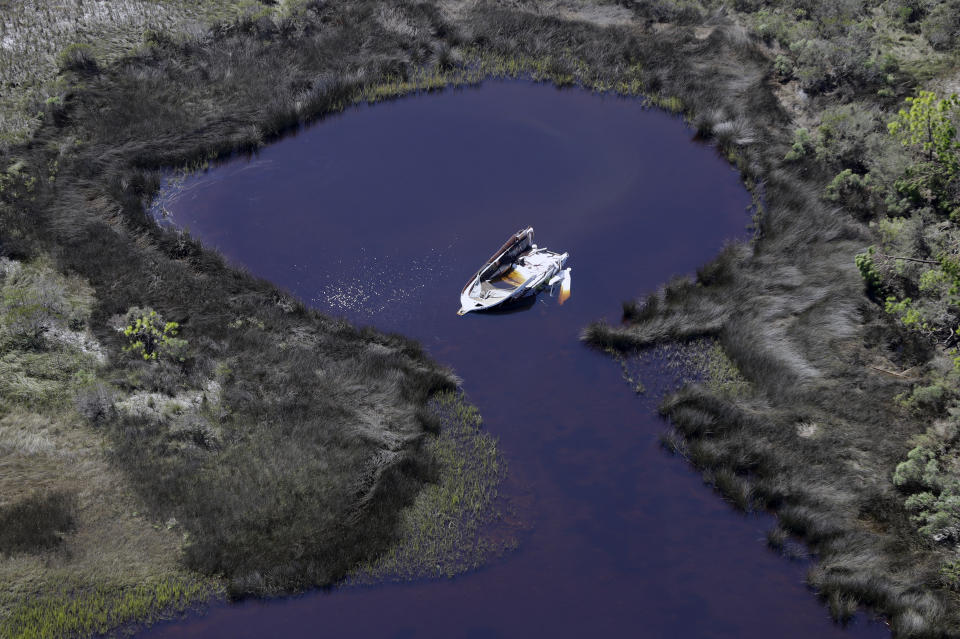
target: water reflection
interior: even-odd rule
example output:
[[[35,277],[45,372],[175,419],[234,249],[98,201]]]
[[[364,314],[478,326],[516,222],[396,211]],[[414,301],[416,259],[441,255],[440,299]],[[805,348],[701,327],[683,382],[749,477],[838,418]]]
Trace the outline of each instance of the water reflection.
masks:
[[[515,313],[527,311],[533,308],[538,302],[545,303],[552,301],[548,292],[541,292],[543,293],[532,295],[528,295],[519,299],[511,300],[492,309],[476,313],[476,315],[488,315],[492,316],[501,315],[507,315]]]

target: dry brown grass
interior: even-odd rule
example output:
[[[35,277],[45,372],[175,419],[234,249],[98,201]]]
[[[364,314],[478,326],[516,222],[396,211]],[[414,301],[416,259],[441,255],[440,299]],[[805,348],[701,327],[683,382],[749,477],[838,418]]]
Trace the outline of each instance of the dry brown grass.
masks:
[[[15,502],[34,492],[60,490],[76,494],[79,502],[75,530],[54,550],[38,554],[19,554],[0,558],[0,619],[5,618],[35,595],[48,592],[69,583],[71,588],[92,588],[101,583],[130,588],[150,580],[165,577],[198,579],[179,566],[178,559],[183,537],[177,526],[157,526],[138,513],[137,502],[130,493],[127,482],[105,456],[106,441],[79,417],[67,414],[51,417],[15,409],[0,420],[0,506]]]
[[[25,141],[42,121],[43,105],[47,100],[61,100],[66,86],[58,76],[58,56],[73,43],[88,44],[99,63],[109,63],[143,46],[145,31],[161,32],[172,37],[200,34],[214,21],[234,19],[246,13],[264,12],[279,14],[289,11],[302,2],[284,1],[269,7],[254,0],[218,0],[201,2],[188,0],[87,0],[7,0],[0,3],[0,149]]]

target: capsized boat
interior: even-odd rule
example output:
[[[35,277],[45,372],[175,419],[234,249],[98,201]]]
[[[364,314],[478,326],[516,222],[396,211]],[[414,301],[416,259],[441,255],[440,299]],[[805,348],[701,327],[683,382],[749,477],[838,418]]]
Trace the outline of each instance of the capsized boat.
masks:
[[[461,307],[457,314],[463,315],[469,312],[488,310],[510,301],[534,294],[545,287],[560,287],[560,304],[570,295],[570,268],[563,269],[569,253],[559,254],[533,244],[533,227],[528,227],[513,234],[504,244],[480,269],[461,291]]]

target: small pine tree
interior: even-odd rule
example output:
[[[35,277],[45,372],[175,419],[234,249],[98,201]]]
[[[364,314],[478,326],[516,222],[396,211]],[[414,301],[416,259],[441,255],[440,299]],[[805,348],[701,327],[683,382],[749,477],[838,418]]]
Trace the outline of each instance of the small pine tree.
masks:
[[[184,361],[187,344],[186,340],[178,338],[179,326],[177,322],[165,322],[153,309],[141,310],[132,308],[128,315],[129,324],[123,330],[123,334],[130,340],[128,345],[124,347],[124,352],[131,352],[145,360],[156,360],[162,357],[168,357],[177,361]]]
[[[920,91],[917,96],[905,98],[909,109],[901,109],[898,113],[897,118],[888,124],[889,132],[899,138],[904,146],[910,146],[919,148],[928,162],[936,162],[945,173],[948,180],[953,178],[960,169],[960,143],[957,139],[955,119],[960,110],[960,97],[954,94],[940,100],[934,92]]]

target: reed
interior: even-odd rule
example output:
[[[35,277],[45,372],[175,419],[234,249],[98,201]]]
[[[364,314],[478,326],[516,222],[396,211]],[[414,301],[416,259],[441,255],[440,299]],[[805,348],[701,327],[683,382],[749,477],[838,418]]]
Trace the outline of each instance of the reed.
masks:
[[[436,470],[435,480],[426,486],[403,513],[398,526],[398,542],[377,558],[351,572],[348,581],[355,583],[380,582],[386,580],[404,581],[420,578],[450,577],[482,566],[517,543],[511,530],[505,526],[500,508],[499,492],[507,472],[506,463],[498,451],[495,438],[481,430],[482,420],[476,408],[466,402],[461,393],[448,391],[436,395],[431,401],[431,413],[437,420],[437,434],[430,439],[427,448]]]
[[[104,581],[89,587],[66,579],[40,596],[24,602],[0,621],[0,633],[12,639],[47,639],[62,637],[103,635],[132,622],[142,624],[178,615],[215,594],[206,583],[175,577],[160,577],[133,586],[115,585]]]

